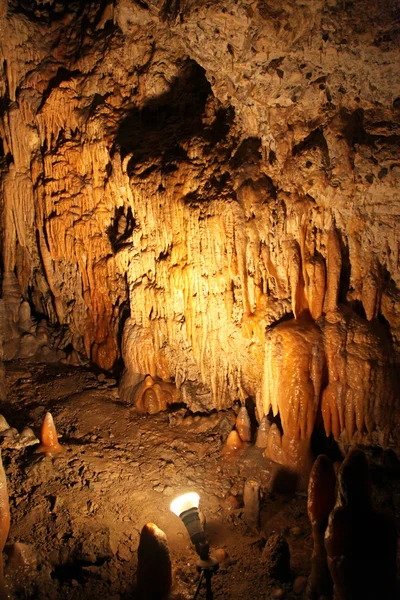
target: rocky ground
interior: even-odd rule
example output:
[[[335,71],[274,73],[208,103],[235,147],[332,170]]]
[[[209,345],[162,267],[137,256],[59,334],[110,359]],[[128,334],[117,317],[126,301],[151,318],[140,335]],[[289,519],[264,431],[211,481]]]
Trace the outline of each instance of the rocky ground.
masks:
[[[200,493],[202,510],[207,520],[207,533],[213,550],[223,550],[221,568],[212,580],[216,600],[287,598],[304,598],[306,578],[309,572],[312,543],[305,496],[276,491],[278,474],[273,464],[262,456],[262,451],[250,445],[237,456],[222,456],[222,441],[231,427],[231,414],[227,411],[206,416],[186,415],[182,408],[152,416],[139,414],[119,399],[115,380],[89,370],[61,365],[30,364],[21,360],[7,364],[8,399],[1,404],[1,411],[10,425],[19,432],[29,425],[38,436],[45,411],[51,410],[65,452],[53,458],[35,452],[35,445],[25,447],[16,431],[3,432],[1,445],[10,496],[11,528],[5,550],[5,572],[10,591],[16,598],[57,599],[107,598],[112,600],[133,598],[139,536],[146,522],[155,522],[167,535],[174,571],[175,597],[190,600],[194,595],[198,579],[195,553],[181,521],[169,511],[169,504],[176,495],[191,490]],[[263,492],[260,531],[252,530],[244,523],[241,504],[244,481],[251,477],[260,481]],[[282,533],[290,544],[291,572],[287,581],[272,580],[267,540],[274,533]],[[198,598],[206,598],[204,589]]]

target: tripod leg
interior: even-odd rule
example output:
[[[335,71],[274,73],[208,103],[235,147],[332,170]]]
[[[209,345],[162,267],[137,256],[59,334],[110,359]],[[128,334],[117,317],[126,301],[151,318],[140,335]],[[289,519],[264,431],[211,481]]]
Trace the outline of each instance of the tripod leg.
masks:
[[[214,597],[213,594],[211,586],[211,582],[212,574],[211,572],[205,571],[206,591],[206,600],[213,600]]]

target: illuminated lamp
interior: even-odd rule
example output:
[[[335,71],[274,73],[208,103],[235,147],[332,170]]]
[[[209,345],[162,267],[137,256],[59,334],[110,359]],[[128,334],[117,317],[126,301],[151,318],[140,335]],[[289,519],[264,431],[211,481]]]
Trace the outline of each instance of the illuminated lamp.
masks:
[[[199,508],[199,495],[194,492],[189,492],[173,500],[170,506],[171,511],[181,518],[189,534],[191,541],[194,546],[199,558],[196,564],[197,569],[201,574],[197,590],[193,600],[197,597],[200,590],[203,578],[204,577],[206,584],[206,600],[213,600],[213,594],[211,586],[211,579],[213,575],[218,569],[219,565],[217,560],[210,556],[208,543],[203,526],[200,519]]]

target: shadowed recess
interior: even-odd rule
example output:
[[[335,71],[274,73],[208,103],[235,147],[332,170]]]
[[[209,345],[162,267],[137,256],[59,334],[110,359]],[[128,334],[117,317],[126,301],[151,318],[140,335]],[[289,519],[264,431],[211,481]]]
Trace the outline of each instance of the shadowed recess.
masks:
[[[151,158],[162,157],[165,164],[169,161],[183,160],[187,155],[178,143],[201,133],[203,127],[201,118],[204,111],[207,98],[211,92],[211,88],[205,76],[205,71],[194,61],[188,60],[184,65],[179,76],[172,81],[169,90],[156,98],[150,100],[141,108],[134,108],[124,117],[119,126],[115,140],[115,146],[119,148],[123,157],[132,154],[128,169],[128,172],[133,170],[136,164],[141,163]]]

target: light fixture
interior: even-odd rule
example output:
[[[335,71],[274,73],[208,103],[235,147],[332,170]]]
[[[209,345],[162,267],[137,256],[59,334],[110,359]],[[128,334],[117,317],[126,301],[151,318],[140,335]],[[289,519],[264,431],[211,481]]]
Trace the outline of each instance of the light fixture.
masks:
[[[173,500],[170,506],[170,510],[180,517],[184,524],[189,534],[191,541],[194,546],[196,551],[200,558],[196,565],[198,570],[201,574],[197,590],[193,600],[197,597],[201,586],[203,575],[206,582],[206,600],[213,600],[213,595],[211,587],[211,579],[213,574],[217,571],[219,566],[217,560],[210,556],[209,551],[209,545],[200,519],[199,508],[199,495],[194,492],[189,492]]]

